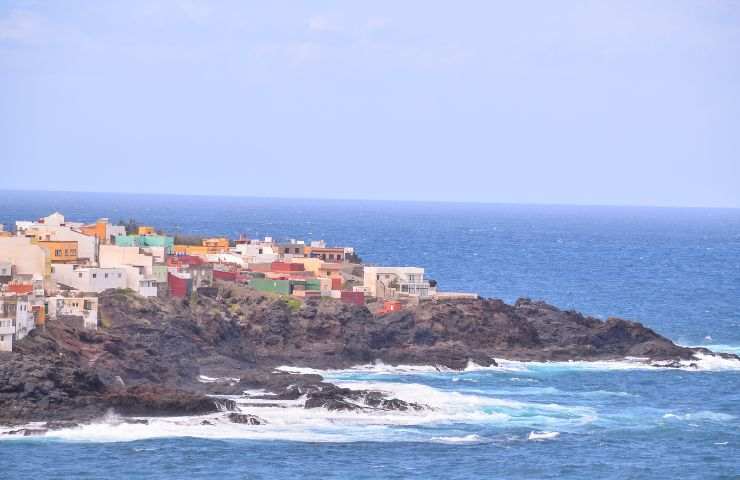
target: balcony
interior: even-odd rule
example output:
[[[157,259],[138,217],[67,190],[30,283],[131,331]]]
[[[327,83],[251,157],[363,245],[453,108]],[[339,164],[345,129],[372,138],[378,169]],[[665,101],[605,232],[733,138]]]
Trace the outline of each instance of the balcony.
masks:
[[[421,297],[422,298],[429,297],[430,284],[426,281],[421,282],[403,282],[399,284],[399,292],[402,294]]]
[[[12,335],[16,333],[15,321],[12,319],[3,318],[5,319],[0,319],[0,335]]]

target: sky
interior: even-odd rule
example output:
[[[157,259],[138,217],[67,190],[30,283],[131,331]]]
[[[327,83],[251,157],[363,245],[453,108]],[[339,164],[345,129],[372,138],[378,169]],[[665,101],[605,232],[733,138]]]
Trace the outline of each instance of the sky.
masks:
[[[455,201],[520,203],[740,207],[740,2],[736,1],[423,1],[309,1],[277,2],[170,0],[71,0],[63,2],[0,0],[0,189],[236,195],[270,197]]]

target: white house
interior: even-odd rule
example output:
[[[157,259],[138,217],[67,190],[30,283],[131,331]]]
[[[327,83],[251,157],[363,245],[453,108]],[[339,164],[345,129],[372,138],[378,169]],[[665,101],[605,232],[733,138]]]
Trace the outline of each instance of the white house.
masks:
[[[74,264],[57,264],[52,266],[52,278],[58,283],[73,288],[82,292],[90,292],[99,293],[105,290],[110,289],[127,288],[127,271],[123,268],[112,268],[92,267],[82,266]]]
[[[13,265],[11,262],[7,261],[0,261],[0,280],[4,277],[12,277],[13,269]]]
[[[230,253],[227,252],[223,253],[207,254],[206,257],[206,261],[210,263],[226,263],[238,265],[243,268],[247,267],[247,263],[244,258],[240,255],[236,253]]]
[[[166,248],[162,246],[147,246],[145,247],[140,247],[143,253],[151,255],[153,258],[155,263],[161,263],[165,262],[166,258]]]
[[[25,337],[35,326],[35,320],[28,296],[11,294],[4,294],[0,296],[0,351],[12,351],[15,342]]]
[[[38,223],[42,223],[48,225],[52,225],[59,226],[65,224],[65,219],[64,215],[59,212],[55,212],[41,219],[40,219]]]
[[[368,295],[381,298],[391,298],[401,295],[414,296],[424,298],[430,296],[430,285],[428,281],[424,279],[424,269],[419,267],[373,267],[365,266],[363,270],[364,282],[364,288]]]
[[[47,302],[49,318],[54,320],[61,316],[73,316],[82,318],[84,328],[91,329],[96,329],[98,325],[98,297],[81,294],[65,296],[59,295],[47,298]]]
[[[263,242],[255,242],[257,243],[243,244],[239,244],[233,249],[236,253],[240,254],[247,263],[270,263],[279,260],[279,255],[277,251],[271,243]]]
[[[0,237],[0,262],[9,262],[15,266],[15,274],[22,275],[38,275],[42,277],[47,277],[47,265],[48,253],[44,248],[32,243],[31,239],[23,237]]]
[[[99,252],[99,263],[101,268],[120,268],[126,270],[127,287],[146,297],[157,296],[157,279],[153,272],[154,258],[152,255],[145,252],[139,247],[120,246],[112,245],[101,245]]]

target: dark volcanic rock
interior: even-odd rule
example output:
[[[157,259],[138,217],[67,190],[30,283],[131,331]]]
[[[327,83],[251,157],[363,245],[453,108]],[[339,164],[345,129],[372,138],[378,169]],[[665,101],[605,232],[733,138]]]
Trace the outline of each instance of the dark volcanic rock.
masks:
[[[305,409],[320,408],[325,408],[331,411],[353,411],[362,409],[362,407],[356,404],[340,398],[322,395],[312,395],[305,401]]]
[[[263,425],[268,423],[267,421],[255,415],[249,414],[230,413],[228,416],[229,420],[233,423],[252,425]]]
[[[15,425],[28,421],[63,420],[77,419],[81,416],[96,416],[102,411],[95,405],[97,397],[105,391],[105,385],[94,372],[78,365],[74,360],[63,355],[43,354],[35,355],[15,353],[0,353],[0,424]]]
[[[106,406],[112,408],[117,412],[125,415],[142,416],[162,415],[166,416],[195,415],[210,413],[218,411],[223,407],[215,400],[200,394],[196,394],[179,390],[174,390],[154,385],[141,385],[124,390],[112,392],[104,396],[102,400]]]
[[[343,389],[325,382],[319,375],[294,375],[272,371],[277,365],[295,365],[319,368],[340,368],[380,360],[388,364],[436,365],[462,370],[471,361],[484,366],[495,365],[493,357],[517,360],[603,360],[641,357],[675,367],[699,352],[712,354],[706,350],[680,347],[639,323],[610,318],[606,322],[571,311],[563,311],[545,303],[521,299],[511,306],[499,300],[480,299],[421,302],[418,306],[376,318],[367,308],[329,300],[308,299],[297,308],[280,297],[266,296],[242,287],[223,285],[190,299],[144,298],[125,290],[109,290],[100,295],[101,328],[94,332],[79,329],[78,322],[62,319],[48,322],[45,330],[37,329],[17,344],[14,353],[0,353],[0,424],[15,425],[30,421],[83,421],[101,416],[109,407],[128,415],[186,415],[236,409],[232,402],[210,398],[203,394],[239,394],[248,389],[262,389],[270,393],[263,397],[277,400],[306,398],[306,408],[355,409],[415,409],[424,407],[384,397],[381,393]],[[215,377],[240,377],[240,381],[198,382],[199,374]]]
[[[13,436],[40,436],[45,435],[49,430],[45,428],[21,428],[17,429],[8,431],[1,433],[2,435]]]

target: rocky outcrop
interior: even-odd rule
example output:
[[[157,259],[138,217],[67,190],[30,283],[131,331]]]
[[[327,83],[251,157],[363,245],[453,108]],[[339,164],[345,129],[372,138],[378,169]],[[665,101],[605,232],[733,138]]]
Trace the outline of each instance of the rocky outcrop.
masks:
[[[235,409],[233,401],[210,398],[201,394],[166,388],[158,385],[141,385],[125,389],[115,390],[102,396],[101,401],[102,405],[124,415],[137,416],[161,416],[200,415],[219,411]]]
[[[205,394],[238,394],[249,388],[265,389],[274,400],[305,398],[306,408],[411,410],[424,407],[385,397],[380,392],[354,391],[327,384],[320,376],[279,374],[272,369],[280,364],[325,368],[340,368],[380,360],[389,364],[439,365],[459,370],[472,362],[482,365],[496,365],[492,357],[519,360],[603,360],[642,356],[668,366],[690,359],[699,350],[681,347],[640,324],[620,319],[603,321],[572,311],[564,311],[542,302],[521,299],[511,306],[499,300],[479,299],[422,302],[416,307],[377,318],[367,308],[324,299],[309,299],[300,305],[240,287],[221,285],[219,289],[190,299],[142,298],[129,291],[107,291],[100,295],[101,328],[94,332],[81,330],[73,323],[60,320],[49,322],[44,330],[38,329],[18,343],[14,353],[0,353],[0,424],[15,424],[30,420],[76,420],[96,417],[109,408],[127,415],[186,415],[233,409],[233,405],[214,400]],[[238,378],[224,383],[199,383],[199,375]]]
[[[407,402],[396,398],[389,398],[385,393],[369,390],[358,390],[339,387],[330,383],[324,382],[320,375],[292,374],[279,371],[268,371],[264,370],[251,372],[242,377],[238,383],[229,387],[234,391],[242,391],[250,389],[264,390],[269,393],[261,395],[248,395],[248,398],[263,400],[297,400],[305,396],[304,407],[308,409],[317,408],[325,408],[329,410],[349,411],[362,410],[395,410],[399,411],[416,410],[421,410],[428,407],[411,402]]]
[[[41,420],[60,420],[84,417],[92,417],[99,414],[98,399],[107,389],[95,372],[81,367],[74,361],[62,355],[39,355],[12,353],[1,353],[0,358],[0,424],[12,425],[28,419]]]

